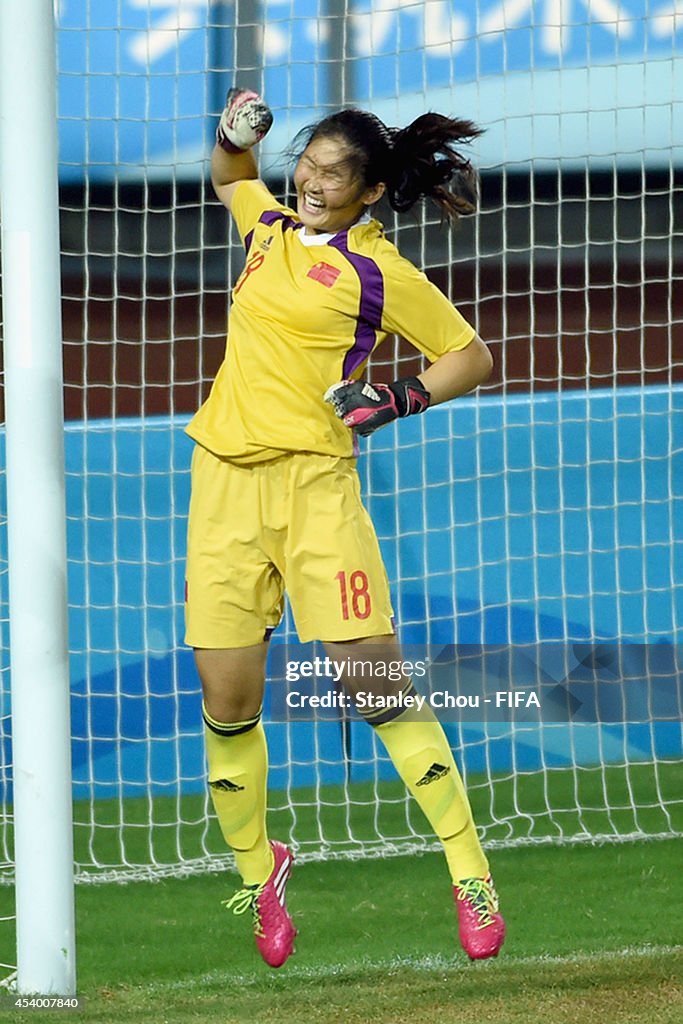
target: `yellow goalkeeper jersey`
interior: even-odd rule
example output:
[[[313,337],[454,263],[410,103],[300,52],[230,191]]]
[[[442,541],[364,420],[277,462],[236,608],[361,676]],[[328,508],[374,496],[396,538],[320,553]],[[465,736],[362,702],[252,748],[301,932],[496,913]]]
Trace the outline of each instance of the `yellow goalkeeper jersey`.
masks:
[[[231,211],[247,253],[246,264],[232,291],[225,356],[208,398],[186,428],[191,437],[216,454],[240,463],[266,461],[287,452],[304,451],[347,457],[353,453],[352,433],[322,398],[329,387],[341,380],[360,377],[372,350],[389,334],[400,334],[432,361],[447,352],[462,349],[473,339],[474,330],[445,296],[384,237],[381,223],[368,217],[335,235],[306,236],[296,213],[278,202],[261,181],[245,180],[234,190]]]

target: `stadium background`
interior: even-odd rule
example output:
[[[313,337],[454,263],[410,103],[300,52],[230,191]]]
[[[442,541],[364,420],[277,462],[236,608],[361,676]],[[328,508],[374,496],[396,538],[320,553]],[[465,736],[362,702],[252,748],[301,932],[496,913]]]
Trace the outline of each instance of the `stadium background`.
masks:
[[[154,3],[71,0],[58,5],[66,419],[194,411],[222,357],[228,288],[238,269],[227,254],[228,223],[206,183],[209,139],[234,67],[244,68],[239,79],[266,91],[277,117],[261,166],[279,191],[285,166],[281,156],[296,129],[342,101],[370,104],[391,123],[404,123],[422,109],[445,107],[480,121],[488,130],[472,154],[483,173],[482,216],[462,226],[451,250],[438,224],[428,223],[425,234],[404,224],[397,239],[409,256],[426,251],[429,275],[444,288],[452,283],[453,295],[493,347],[497,366],[489,390],[530,390],[681,380],[680,289],[668,288],[680,259],[680,104],[667,102],[681,82],[678,23],[663,17],[667,6],[626,1],[616,6],[617,21],[577,1],[567,6],[565,30],[555,40],[544,26],[545,4],[531,1],[507,20],[500,0],[433,5],[353,5],[351,20],[339,0],[320,8],[311,0],[268,3]]]

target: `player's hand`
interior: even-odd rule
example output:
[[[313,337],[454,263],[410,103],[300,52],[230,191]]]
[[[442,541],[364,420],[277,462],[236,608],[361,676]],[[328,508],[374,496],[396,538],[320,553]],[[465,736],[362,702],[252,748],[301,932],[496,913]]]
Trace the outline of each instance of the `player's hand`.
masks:
[[[330,387],[323,399],[333,405],[336,415],[357,434],[366,436],[397,418],[426,411],[431,397],[418,378],[408,378],[389,384],[372,384],[362,381],[343,381]]]
[[[216,143],[228,152],[241,152],[250,148],[260,141],[268,133],[273,121],[272,111],[258,94],[250,90],[232,88],[227,94],[225,107],[222,113],[216,132]]]

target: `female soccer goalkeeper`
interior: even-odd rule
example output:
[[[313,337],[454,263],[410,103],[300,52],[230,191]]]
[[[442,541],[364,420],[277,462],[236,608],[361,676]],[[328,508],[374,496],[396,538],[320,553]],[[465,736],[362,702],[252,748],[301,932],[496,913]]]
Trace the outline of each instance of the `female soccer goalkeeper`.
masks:
[[[300,641],[322,640],[329,655],[365,644],[396,645],[388,584],[374,529],[361,503],[354,459],[354,433],[367,435],[398,417],[414,415],[471,391],[489,376],[492,360],[487,348],[451,303],[387,240],[370,210],[383,195],[395,211],[407,211],[422,197],[430,197],[452,220],[476,207],[476,175],[455,146],[480,134],[475,124],[429,112],[402,130],[387,127],[372,113],[350,108],[327,117],[305,132],[294,174],[296,211],[280,204],[259,179],[251,148],[269,129],[273,115],[256,93],[231,89],[217,131],[211,176],[217,196],[231,213],[246,248],[246,265],[233,290],[226,353],[208,399],[187,428],[197,445],[193,457],[186,588],[187,641],[194,649],[203,691],[210,790],[221,828],[245,886],[227,903],[237,912],[252,909],[257,946],[266,963],[279,968],[292,952],[296,931],[285,907],[285,889],[294,858],[285,845],[268,839],[266,828],[267,749],[261,719],[268,637],[281,618],[284,588],[288,592]],[[424,712],[366,716],[443,845],[452,879],[462,945],[473,960],[497,955],[504,940],[504,923],[461,779],[442,728],[426,705]],[[390,332],[404,337],[425,355],[431,365],[419,376],[371,386],[359,378],[372,351]]]

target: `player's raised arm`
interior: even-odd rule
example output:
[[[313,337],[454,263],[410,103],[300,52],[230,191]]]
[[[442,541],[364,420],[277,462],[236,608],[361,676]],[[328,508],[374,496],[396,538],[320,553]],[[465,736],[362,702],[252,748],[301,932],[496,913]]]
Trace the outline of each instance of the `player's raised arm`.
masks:
[[[235,187],[242,180],[254,179],[258,177],[257,165],[251,148],[266,135],[272,124],[273,119],[272,112],[258,94],[249,90],[234,88],[227,93],[226,102],[216,132],[216,144],[212,153],[211,166],[212,183],[217,196],[229,210]]]

